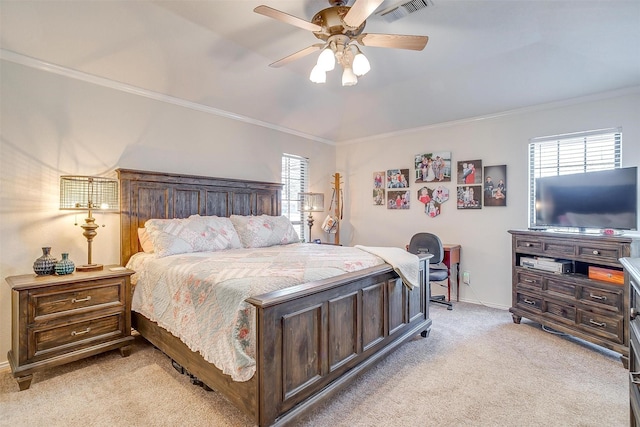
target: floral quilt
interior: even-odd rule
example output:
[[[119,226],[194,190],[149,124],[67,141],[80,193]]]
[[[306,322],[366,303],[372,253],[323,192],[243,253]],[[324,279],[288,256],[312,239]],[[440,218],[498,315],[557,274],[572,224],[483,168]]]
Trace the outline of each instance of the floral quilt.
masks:
[[[182,340],[191,350],[199,352],[208,362],[212,363],[235,381],[248,381],[255,372],[255,308],[244,301],[249,297],[304,283],[328,278],[382,264],[383,260],[377,256],[356,248],[302,243],[261,248],[230,249],[214,252],[201,252],[173,255],[161,258],[151,254],[140,253],[133,256],[127,266],[137,272],[131,279],[135,285],[132,309],[158,324]]]

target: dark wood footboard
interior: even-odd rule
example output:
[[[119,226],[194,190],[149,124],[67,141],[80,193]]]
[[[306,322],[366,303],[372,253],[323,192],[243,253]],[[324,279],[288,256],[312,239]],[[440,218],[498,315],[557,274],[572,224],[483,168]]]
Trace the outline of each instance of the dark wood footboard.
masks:
[[[421,288],[408,289],[389,266],[372,268],[364,272],[351,273],[326,283],[305,285],[282,292],[275,292],[248,300],[257,307],[258,399],[257,421],[259,425],[266,425],[287,423],[333,394],[404,342],[431,327],[431,321],[428,316],[428,286],[424,280],[427,262],[421,260]]]

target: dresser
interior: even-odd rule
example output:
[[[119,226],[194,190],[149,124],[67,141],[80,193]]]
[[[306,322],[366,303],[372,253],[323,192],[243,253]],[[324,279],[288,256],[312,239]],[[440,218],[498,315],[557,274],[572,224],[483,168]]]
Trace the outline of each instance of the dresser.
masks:
[[[640,258],[624,258],[620,260],[624,267],[625,279],[629,285],[630,306],[629,315],[629,376],[630,417],[630,426],[640,426],[640,315],[640,279]]]
[[[620,258],[639,255],[640,240],[636,237],[520,230],[510,230],[512,237],[512,305],[510,309],[515,323],[520,323],[522,316],[555,330],[566,333],[620,353],[623,364],[627,366],[629,354],[628,320],[629,304],[628,279],[624,278]],[[563,267],[557,273],[552,270],[561,263]],[[537,267],[530,267],[533,261]]]
[[[35,371],[74,361],[109,350],[119,349],[123,357],[130,354],[131,334],[131,294],[130,277],[133,271],[116,265],[104,267],[101,271],[77,272],[67,275],[38,276],[31,274],[7,277],[6,281],[11,288],[12,310],[12,339],[8,359],[14,377],[18,383],[20,390],[29,389]]]

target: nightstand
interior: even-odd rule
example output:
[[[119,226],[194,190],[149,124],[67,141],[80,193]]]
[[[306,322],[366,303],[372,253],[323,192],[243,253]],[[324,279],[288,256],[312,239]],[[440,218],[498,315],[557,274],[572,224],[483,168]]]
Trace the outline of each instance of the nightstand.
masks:
[[[130,276],[135,272],[115,265],[104,267],[103,271],[79,272],[61,276],[37,276],[33,274],[7,277],[6,281],[11,288],[12,308],[12,342],[8,357],[12,372],[21,391],[29,388],[35,371],[71,362],[106,351],[119,348],[123,357],[129,356],[131,348],[131,293]]]

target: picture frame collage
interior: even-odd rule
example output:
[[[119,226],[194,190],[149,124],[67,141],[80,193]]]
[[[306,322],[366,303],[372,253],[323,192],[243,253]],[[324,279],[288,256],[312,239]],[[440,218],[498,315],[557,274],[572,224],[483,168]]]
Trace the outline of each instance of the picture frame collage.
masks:
[[[506,165],[484,166],[481,159],[463,160],[455,162],[455,170],[453,166],[451,152],[444,151],[419,153],[414,156],[413,175],[410,175],[410,169],[398,168],[372,172],[373,186],[372,198],[374,206],[385,206],[391,210],[405,210],[411,208],[412,201],[415,197],[415,204],[420,206],[428,217],[436,217],[443,213],[444,205],[452,196],[446,183],[452,183],[452,175],[455,176],[456,186],[455,190],[456,208],[462,210],[475,210],[484,207],[506,206],[507,195],[506,184],[507,180]]]

